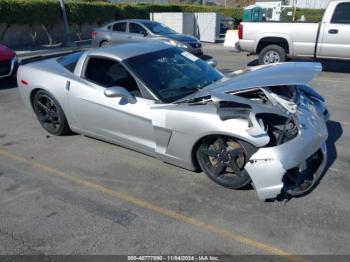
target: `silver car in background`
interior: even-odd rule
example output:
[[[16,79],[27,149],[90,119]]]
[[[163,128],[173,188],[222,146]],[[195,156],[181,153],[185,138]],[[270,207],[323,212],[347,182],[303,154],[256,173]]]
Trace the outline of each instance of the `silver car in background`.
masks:
[[[17,77],[20,93],[24,101],[35,114],[43,128],[55,135],[62,135],[71,131],[127,147],[157,158],[165,162],[191,170],[201,170],[217,183],[228,188],[238,189],[253,184],[260,199],[274,198],[284,192],[295,197],[308,192],[319,179],[326,166],[327,160],[326,142],[328,135],[326,124],[329,115],[323,98],[307,85],[323,68],[317,63],[288,63],[257,67],[239,71],[227,77],[197,57],[176,47],[157,42],[126,44],[91,50],[20,66]]]
[[[111,23],[103,27],[95,29],[92,35],[92,47],[105,47],[114,44],[120,44],[134,42],[140,42],[156,40],[161,41],[180,48],[197,56],[203,55],[202,46],[201,42],[195,37],[190,35],[182,34],[176,32],[165,25],[158,22],[142,19],[132,19],[128,20],[122,20]]]

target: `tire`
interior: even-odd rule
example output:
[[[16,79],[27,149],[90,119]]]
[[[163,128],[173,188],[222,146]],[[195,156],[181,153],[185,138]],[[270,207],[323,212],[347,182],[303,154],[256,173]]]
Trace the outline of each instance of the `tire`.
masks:
[[[243,147],[238,141],[230,137],[218,136],[214,136],[203,139],[200,144],[196,152],[196,156],[200,167],[207,176],[216,183],[222,186],[232,189],[241,189],[246,187],[252,182],[248,173],[244,168],[247,160],[245,149]]]
[[[64,113],[61,107],[56,99],[50,94],[43,90],[39,90],[35,95],[33,99],[33,108],[39,122],[44,129],[51,134],[58,136],[65,135],[71,132],[66,118]]]
[[[269,45],[262,50],[259,55],[259,64],[261,65],[265,65],[274,63],[285,62],[286,60],[286,53],[285,49],[278,45]]]
[[[105,40],[100,43],[100,47],[102,48],[110,46],[110,42],[106,40]]]

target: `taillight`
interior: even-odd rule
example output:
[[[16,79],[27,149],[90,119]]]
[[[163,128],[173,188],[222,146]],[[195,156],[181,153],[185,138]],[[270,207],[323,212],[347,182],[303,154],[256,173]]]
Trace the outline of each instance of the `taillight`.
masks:
[[[241,41],[243,38],[243,25],[241,24],[239,25],[238,26],[238,37]]]
[[[91,34],[92,39],[96,39],[95,38],[97,34],[94,30]]]
[[[21,80],[21,83],[24,85],[28,85],[28,82],[25,80]]]

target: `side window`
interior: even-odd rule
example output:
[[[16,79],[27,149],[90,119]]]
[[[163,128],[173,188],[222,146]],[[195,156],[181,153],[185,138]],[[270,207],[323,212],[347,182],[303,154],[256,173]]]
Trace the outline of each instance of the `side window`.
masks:
[[[68,70],[72,72],[74,72],[76,65],[82,54],[82,52],[78,52],[64,56],[61,57],[57,59],[58,64],[59,63]]]
[[[338,24],[350,24],[350,3],[342,3],[338,4],[335,10],[332,18],[331,23]]]
[[[130,92],[136,96],[141,98],[141,94],[137,84],[135,80],[129,72],[119,62],[104,58],[90,58],[86,67],[85,74],[85,78],[88,80],[107,88],[114,86],[120,86],[126,88]]]
[[[129,32],[131,33],[140,34],[144,35],[146,32],[146,30],[141,26],[135,23],[129,23]]]
[[[115,23],[113,26],[113,31],[124,32],[126,32],[126,23],[124,22],[120,22],[122,23]]]

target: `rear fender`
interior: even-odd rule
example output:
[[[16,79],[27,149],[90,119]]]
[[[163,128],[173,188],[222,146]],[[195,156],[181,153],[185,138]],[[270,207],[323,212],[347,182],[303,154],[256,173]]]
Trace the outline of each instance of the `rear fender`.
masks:
[[[275,38],[287,41],[289,50],[288,54],[289,56],[293,56],[294,52],[293,47],[293,42],[290,36],[286,34],[278,34],[265,33],[257,35],[257,37],[255,43],[254,49],[256,52],[257,54],[259,43],[265,38]],[[277,44],[275,43],[270,43],[273,44]]]

